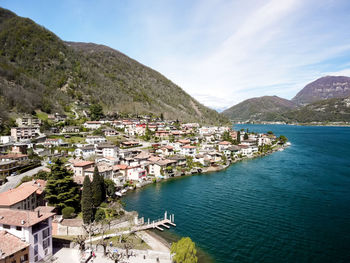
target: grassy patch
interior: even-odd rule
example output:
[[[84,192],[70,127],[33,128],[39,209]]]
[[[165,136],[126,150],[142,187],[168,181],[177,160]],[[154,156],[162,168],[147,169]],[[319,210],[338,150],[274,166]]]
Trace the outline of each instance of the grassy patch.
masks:
[[[43,120],[43,121],[48,120],[48,114],[39,110],[36,111],[36,117],[37,115],[38,119]]]
[[[124,246],[126,243],[131,245],[132,249],[143,250],[151,249],[151,247],[139,237],[133,234],[129,235],[123,235],[121,239],[120,236],[117,236],[104,239],[109,243],[110,242],[112,242],[113,247],[124,248]],[[92,243],[98,243],[98,241],[94,242]]]

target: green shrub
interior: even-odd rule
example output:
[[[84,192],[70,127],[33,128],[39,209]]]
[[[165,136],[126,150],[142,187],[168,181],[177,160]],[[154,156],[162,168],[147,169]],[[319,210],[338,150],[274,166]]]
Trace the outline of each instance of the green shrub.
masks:
[[[100,208],[96,211],[95,217],[95,221],[98,222],[106,218],[106,215],[104,209]]]
[[[66,207],[62,209],[62,214],[64,219],[66,219],[74,217],[75,213],[74,215],[75,209],[72,207]]]

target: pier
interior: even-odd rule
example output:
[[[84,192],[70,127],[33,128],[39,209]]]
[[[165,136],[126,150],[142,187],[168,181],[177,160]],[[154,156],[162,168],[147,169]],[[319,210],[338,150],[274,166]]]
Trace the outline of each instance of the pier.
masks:
[[[136,231],[140,231],[150,229],[158,229],[159,231],[163,231],[164,229],[165,228],[170,229],[170,226],[172,226],[176,227],[176,224],[174,222],[174,214],[169,215],[169,219],[166,211],[164,214],[164,218],[163,218],[156,220],[150,221],[150,219],[148,219],[146,225],[144,222],[144,218],[142,217],[141,219],[135,218],[135,223],[137,226],[132,230]]]

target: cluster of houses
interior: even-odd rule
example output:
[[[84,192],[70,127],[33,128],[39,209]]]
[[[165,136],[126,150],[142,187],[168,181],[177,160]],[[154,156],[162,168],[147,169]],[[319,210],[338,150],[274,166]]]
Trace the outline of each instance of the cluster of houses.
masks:
[[[93,121],[87,121],[81,126],[64,126],[59,129],[54,129],[46,134],[40,132],[41,121],[33,117],[25,117],[16,119],[17,127],[11,128],[11,136],[0,136],[0,179],[16,174],[16,170],[29,162],[28,155],[29,150],[44,160],[49,162],[53,157],[61,156],[66,158],[66,167],[72,171],[75,182],[82,185],[85,176],[92,177],[96,167],[100,175],[114,182],[119,191],[131,185],[138,186],[157,180],[205,171],[215,167],[226,166],[237,159],[254,156],[259,150],[260,146],[276,144],[278,140],[271,134],[257,134],[234,131],[228,127],[204,127],[196,123],[187,123],[183,124],[173,121],[156,121],[152,122],[147,119],[132,119]],[[43,197],[43,192],[46,182],[42,180],[34,180],[23,184],[19,187],[0,194],[0,262],[37,262],[46,258],[52,254],[52,239],[54,208],[46,206]],[[76,143],[66,141],[72,136],[80,136],[81,139]],[[62,116],[52,115],[52,120],[60,121]]]

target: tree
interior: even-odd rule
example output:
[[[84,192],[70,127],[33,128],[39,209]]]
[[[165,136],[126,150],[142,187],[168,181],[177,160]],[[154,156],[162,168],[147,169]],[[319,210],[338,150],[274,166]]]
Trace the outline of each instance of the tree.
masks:
[[[181,238],[181,240],[172,244],[171,249],[171,253],[175,253],[175,255],[173,258],[174,262],[179,263],[197,263],[198,259],[196,255],[197,251],[195,247],[195,243],[188,237],[184,237],[186,238]]]
[[[104,115],[102,106],[100,104],[96,103],[95,103],[90,106],[90,114],[91,120],[97,120],[101,119]]]
[[[160,118],[163,122],[164,119],[164,117],[163,113],[161,113]]]
[[[105,179],[104,182],[106,191],[106,195],[108,195],[110,197],[114,197],[115,195],[116,189],[114,181],[110,179]]]
[[[75,209],[72,207],[66,207],[62,209],[62,214],[64,219],[72,218],[75,214],[74,215]]]
[[[79,186],[74,182],[72,177],[72,173],[67,170],[63,165],[63,162],[58,158],[51,167],[51,171],[48,176],[48,181],[45,190],[46,193],[45,198],[51,206],[55,206],[60,214],[63,208],[68,206],[76,208],[76,210],[80,210],[80,195]]]
[[[105,210],[103,208],[99,208],[96,212],[95,217],[95,221],[98,222],[106,218]]]
[[[286,137],[283,135],[282,134],[279,138],[280,142],[284,144],[288,141],[287,137]]]
[[[243,140],[247,140],[249,137],[248,138],[248,133],[245,133],[243,138],[245,139]]]
[[[95,208],[99,206],[105,199],[106,198],[106,194],[104,182],[103,178],[100,175],[97,166],[96,166],[94,170],[92,185],[93,203]]]
[[[91,182],[89,176],[85,176],[83,184],[82,198],[81,201],[82,210],[83,220],[84,224],[88,224],[92,222],[93,220],[93,200]]]

